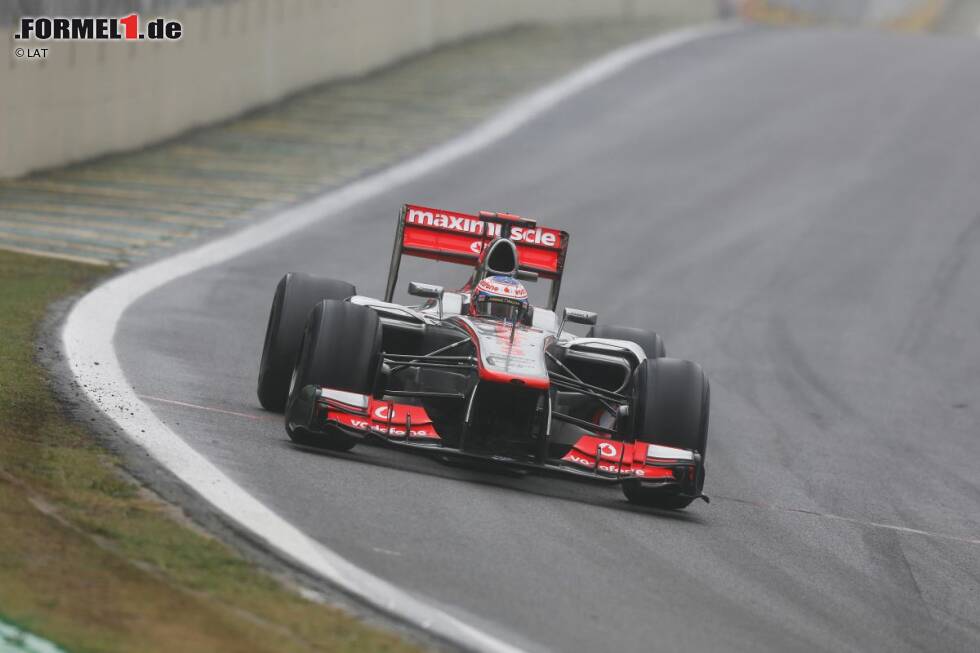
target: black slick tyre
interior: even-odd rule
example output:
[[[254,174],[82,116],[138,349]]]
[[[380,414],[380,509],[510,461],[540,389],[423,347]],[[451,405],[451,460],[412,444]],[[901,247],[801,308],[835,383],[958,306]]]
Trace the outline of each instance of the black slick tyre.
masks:
[[[325,300],[316,305],[310,313],[302,338],[301,348],[291,377],[286,412],[286,431],[295,443],[345,451],[354,446],[355,439],[336,429],[321,430],[309,428],[313,421],[316,402],[311,393],[315,386],[368,395],[372,394],[380,363],[382,328],[377,313],[367,307],[336,300]]]
[[[700,366],[690,361],[664,358],[643,361],[634,374],[634,405],[633,428],[635,437],[650,443],[698,452],[704,458],[706,452],[710,402],[710,387],[706,376]],[[690,504],[694,497],[667,492],[662,488],[644,486],[637,480],[623,482],[623,491],[630,502],[665,509],[681,509]],[[697,492],[702,490],[704,478],[702,473],[695,483]]]
[[[285,407],[288,395],[290,378],[299,351],[300,343],[307,318],[312,308],[325,299],[344,300],[356,294],[356,288],[349,283],[300,273],[288,273],[278,283],[270,312],[259,368],[257,390],[259,402],[266,410],[281,412]]]

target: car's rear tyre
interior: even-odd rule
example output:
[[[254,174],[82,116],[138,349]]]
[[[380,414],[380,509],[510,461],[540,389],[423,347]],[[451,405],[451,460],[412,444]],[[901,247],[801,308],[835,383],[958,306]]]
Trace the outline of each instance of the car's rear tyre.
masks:
[[[370,308],[336,300],[325,300],[316,305],[310,313],[303,333],[301,348],[291,377],[286,412],[286,430],[293,441],[301,444],[342,451],[351,449],[356,441],[348,435],[338,430],[312,432],[304,426],[312,423],[315,397],[306,397],[303,389],[315,385],[367,395],[372,394],[380,363],[382,328],[377,313]]]
[[[710,387],[706,376],[700,366],[690,361],[664,358],[643,361],[635,372],[633,431],[635,437],[644,441],[665,446],[696,451],[704,458],[706,451],[710,403]],[[629,501],[639,504],[668,509],[681,509],[690,504],[693,498],[669,493],[660,488],[643,487],[639,481],[623,482],[623,491]],[[702,472],[696,482],[696,489],[700,493],[704,481]]]
[[[260,403],[266,410],[281,412],[285,407],[288,395],[290,378],[295,364],[307,318],[312,308],[324,299],[346,299],[356,294],[355,286],[345,282],[298,273],[288,273],[282,278],[277,286],[269,317],[259,369],[257,391]]]
[[[589,330],[588,337],[615,339],[629,341],[641,346],[648,358],[657,359],[666,357],[664,341],[658,333],[648,330],[637,328],[612,325],[595,325]]]

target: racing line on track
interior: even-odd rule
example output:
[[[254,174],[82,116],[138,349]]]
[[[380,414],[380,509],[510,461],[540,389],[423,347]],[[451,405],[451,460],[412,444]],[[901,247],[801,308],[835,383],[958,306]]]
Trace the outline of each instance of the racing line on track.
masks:
[[[739,27],[715,24],[668,33],[621,48],[515,102],[480,126],[419,156],[325,194],[227,236],[115,277],[92,290],[74,305],[65,320],[62,335],[64,356],[75,379],[91,401],[132,440],[175,476],[258,541],[353,596],[394,617],[466,649],[509,652],[520,649],[452,615],[423,598],[403,590],[352,563],[299,530],[246,491],[167,426],[134,391],[121,368],[113,342],[122,314],[141,297],[171,281],[236,257],[314,223],[325,221],[361,202],[489,146],[565,100],[644,59],[705,38],[733,32]]]
[[[975,545],[980,545],[980,539],[969,538],[898,525],[858,519],[835,514],[772,504],[737,497],[713,495],[712,501],[726,501],[757,509],[809,516],[850,523],[870,528],[877,528],[943,540],[952,541]],[[281,422],[281,417],[269,415],[255,415],[214,407],[204,406],[187,402],[146,395],[138,395],[142,399],[192,409],[244,418],[251,420],[267,420]],[[379,549],[374,550],[389,554],[400,555],[400,553]]]
[[[235,416],[251,420],[268,420],[280,422],[283,420],[275,415],[263,414],[255,415],[214,407],[207,406],[170,399],[146,395],[136,395],[143,400],[172,405],[210,412]]]

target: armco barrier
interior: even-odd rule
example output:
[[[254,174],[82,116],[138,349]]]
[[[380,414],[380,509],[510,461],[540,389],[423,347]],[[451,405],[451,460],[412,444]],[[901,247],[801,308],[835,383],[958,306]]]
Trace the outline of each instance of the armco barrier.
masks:
[[[64,3],[29,0],[17,4],[20,13],[6,4],[0,14],[0,41],[8,44],[8,61],[0,64],[0,178],[153,143],[195,126],[222,120],[317,83],[365,73],[403,57],[472,35],[518,24],[659,14],[669,17],[706,20],[715,16],[716,0],[345,0],[157,0],[153,2],[98,0],[84,4],[91,15],[123,16],[138,9],[144,22],[159,15],[181,21],[184,35],[177,42],[33,42],[49,50],[43,61],[17,58],[13,52],[26,43],[13,38],[21,12],[30,15],[64,15]]]

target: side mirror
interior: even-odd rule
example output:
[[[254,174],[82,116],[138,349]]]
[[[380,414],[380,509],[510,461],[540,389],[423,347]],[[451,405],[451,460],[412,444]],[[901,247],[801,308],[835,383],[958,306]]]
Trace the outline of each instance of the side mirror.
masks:
[[[444,290],[442,286],[417,282],[409,282],[408,292],[410,295],[425,298],[434,299],[437,301],[439,312],[439,319],[443,319],[443,310],[442,301]]]
[[[539,276],[538,273],[528,270],[519,269],[516,274],[516,279],[524,281],[536,282]]]
[[[566,322],[585,325],[596,325],[598,315],[594,312],[565,307],[562,312],[562,317],[556,337],[560,337]]]
[[[439,299],[442,295],[444,291],[444,287],[436,285],[418,282],[409,282],[408,291],[410,295],[424,298]]]
[[[596,325],[598,315],[594,312],[567,307],[563,309],[562,316],[562,321],[585,325]]]

